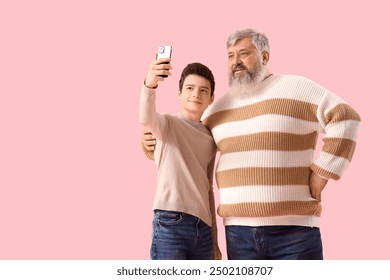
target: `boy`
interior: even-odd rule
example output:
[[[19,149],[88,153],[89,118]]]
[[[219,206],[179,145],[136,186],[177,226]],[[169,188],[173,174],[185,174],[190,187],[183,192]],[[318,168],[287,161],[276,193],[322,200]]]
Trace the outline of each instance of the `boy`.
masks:
[[[221,254],[218,247],[214,197],[212,186],[216,147],[210,132],[200,121],[202,115],[205,110],[214,100],[215,81],[212,73],[209,68],[200,63],[190,63],[183,69],[179,83],[178,97],[181,104],[181,112],[174,115],[157,113],[155,108],[156,90],[158,86],[158,82],[164,79],[162,75],[171,75],[170,58],[156,59],[151,64],[141,92],[140,101],[140,123],[154,134],[157,140],[155,155],[155,162],[158,172],[158,183],[154,203],[153,238],[150,253],[152,259],[221,259]]]

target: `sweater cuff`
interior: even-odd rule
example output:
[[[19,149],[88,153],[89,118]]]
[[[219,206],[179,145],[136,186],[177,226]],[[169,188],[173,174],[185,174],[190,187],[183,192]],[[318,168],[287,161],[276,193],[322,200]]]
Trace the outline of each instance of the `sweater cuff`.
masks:
[[[339,180],[341,177],[341,176],[337,174],[326,170],[318,166],[313,163],[310,168],[311,168],[311,170],[321,177],[328,180],[331,179],[335,180]]]

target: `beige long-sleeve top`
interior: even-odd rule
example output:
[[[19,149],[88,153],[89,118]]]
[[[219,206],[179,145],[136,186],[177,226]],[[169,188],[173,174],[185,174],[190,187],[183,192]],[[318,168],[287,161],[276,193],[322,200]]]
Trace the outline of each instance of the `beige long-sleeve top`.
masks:
[[[158,175],[156,192],[153,207],[155,209],[183,212],[197,217],[213,228],[214,235],[216,231],[214,195],[212,186],[216,147],[210,132],[201,122],[195,122],[190,120],[179,114],[174,115],[157,113],[155,104],[156,96],[156,90],[143,86],[141,91],[140,100],[140,123],[151,131],[157,140],[156,148],[154,156]]]

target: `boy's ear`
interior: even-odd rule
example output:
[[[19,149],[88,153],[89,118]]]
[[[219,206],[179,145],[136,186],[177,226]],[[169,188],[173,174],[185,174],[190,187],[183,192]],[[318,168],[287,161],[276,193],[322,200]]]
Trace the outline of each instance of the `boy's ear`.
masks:
[[[214,99],[214,95],[210,97],[209,105],[211,105],[213,103]]]

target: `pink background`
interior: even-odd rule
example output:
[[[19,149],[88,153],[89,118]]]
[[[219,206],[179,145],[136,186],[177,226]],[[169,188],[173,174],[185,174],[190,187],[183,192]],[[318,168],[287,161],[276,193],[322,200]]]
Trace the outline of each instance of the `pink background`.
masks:
[[[390,187],[387,177],[389,156],[387,115],[389,111],[385,96],[389,94],[389,9],[385,0],[355,1],[202,1],[140,1],[137,5],[131,1],[1,1],[0,8],[0,209],[0,259],[149,259],[152,212],[151,208],[156,180],[154,164],[143,156],[140,147],[141,127],[138,123],[138,92],[159,44],[173,44],[173,76],[160,85],[158,104],[160,111],[175,112],[179,107],[176,95],[179,73],[187,63],[198,61],[207,64],[215,73],[217,98],[225,93],[227,86],[227,67],[225,43],[228,35],[238,29],[251,27],[267,34],[271,45],[270,69],[274,73],[299,74],[312,79],[338,94],[360,113],[362,120],[357,149],[351,165],[341,180],[329,183],[323,194],[322,233],[325,259],[390,259],[390,230],[388,226]],[[218,217],[221,249],[226,259],[222,221]]]

